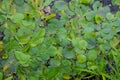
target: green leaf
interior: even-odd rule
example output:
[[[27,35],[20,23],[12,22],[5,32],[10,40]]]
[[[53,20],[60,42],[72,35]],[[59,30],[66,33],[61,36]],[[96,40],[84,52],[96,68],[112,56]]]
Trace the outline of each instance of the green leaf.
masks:
[[[81,4],[89,5],[93,0],[79,0]]]
[[[86,68],[86,62],[82,63],[77,60],[76,65],[77,68]]]
[[[62,65],[65,66],[70,66],[71,64],[72,63],[68,60],[62,60]]]
[[[91,11],[85,14],[86,15],[86,19],[89,21],[93,21],[96,14],[96,12],[95,11]]]
[[[31,40],[29,38],[25,39],[21,39],[19,42],[19,44],[23,44],[21,45],[26,44]]]
[[[11,20],[15,23],[21,23],[24,18],[24,15],[20,13],[17,13],[11,16]]]
[[[68,80],[72,77],[68,74],[63,74],[63,78],[66,80]]]
[[[115,46],[119,45],[120,41],[118,38],[114,37],[110,42],[111,47],[117,47]]]
[[[82,32],[84,33],[93,32],[94,31],[94,27],[88,26],[90,27],[85,27],[84,31]]]
[[[50,46],[47,51],[46,53],[50,56],[55,56],[57,53],[57,48],[53,46]]]
[[[61,40],[66,38],[67,34],[67,32],[65,28],[60,28],[58,32],[57,33],[58,38]]]
[[[34,33],[33,32],[32,38],[30,42],[31,47],[34,47],[41,43],[42,43],[42,42],[44,38],[45,33],[45,29],[39,29],[39,30]]]
[[[18,5],[22,6],[24,4],[24,0],[19,0],[21,1],[17,0],[14,0],[14,2]]]
[[[44,1],[45,0],[40,0],[40,4],[41,3],[43,2],[44,6],[44,7],[49,5],[50,4],[52,0],[46,0]]]
[[[72,42],[74,47],[77,47],[81,49],[86,49],[88,44],[87,41],[83,40],[82,40],[79,38],[75,39],[73,39]]]
[[[18,76],[20,76],[20,80],[26,80],[26,79],[25,75],[21,74]]]
[[[82,54],[78,54],[80,55],[77,55],[78,62],[83,63],[87,62],[86,61],[86,56]]]
[[[96,39],[94,38],[88,38],[87,40],[88,44],[87,48],[90,49],[94,48],[96,45]]]
[[[56,59],[51,59],[50,62],[50,66],[55,67],[61,66],[60,65],[60,61],[54,60]]]
[[[97,64],[96,66],[94,62],[87,62],[87,64],[88,68],[92,70],[96,70],[97,68]]]
[[[48,60],[50,57],[51,56],[45,53],[42,53],[40,56],[42,60]]]
[[[10,77],[9,77],[3,80],[12,80],[13,78],[13,76],[12,76]]]
[[[67,6],[65,2],[63,1],[55,1],[55,2],[54,6],[59,10],[64,10]],[[61,5],[62,5],[62,6],[61,7]]]
[[[30,20],[32,21],[23,20],[22,23],[24,28],[25,27],[30,29],[34,29],[35,28],[35,24],[34,21]]]
[[[75,57],[74,51],[73,53],[72,51],[68,49],[64,49],[63,52],[64,57],[68,59],[71,59]]]
[[[67,58],[70,59],[75,57],[74,53],[70,52],[67,52],[63,55]]]
[[[106,17],[108,19],[106,20],[113,21],[115,19],[113,14],[111,13],[107,13]]]
[[[0,80],[4,79],[3,78],[3,74],[4,73],[0,72]]]
[[[120,17],[120,11],[116,12],[115,16],[118,17]]]
[[[81,49],[86,49],[88,44],[87,41],[83,40],[80,40],[78,44],[80,45],[78,47]]]
[[[103,7],[100,7],[97,13],[103,17],[104,18],[105,18],[107,13],[110,12],[110,8],[107,6]]]
[[[19,51],[15,51],[14,53],[16,58],[19,62],[21,65],[25,66],[29,66],[29,64],[31,60],[31,58],[30,60],[31,56]]]
[[[61,69],[59,68],[50,67],[48,68],[47,69],[45,73],[46,80],[50,80],[54,79],[55,76],[59,73]]]
[[[96,11],[103,5],[99,2],[101,1],[95,1],[93,5],[93,10]]]
[[[92,49],[88,51],[87,56],[88,60],[92,61],[96,60],[98,53],[95,49]]]
[[[96,15],[95,18],[95,23],[98,24],[102,21],[104,20],[102,16],[100,15]]]
[[[112,4],[115,5],[120,5],[120,0],[112,0]]]

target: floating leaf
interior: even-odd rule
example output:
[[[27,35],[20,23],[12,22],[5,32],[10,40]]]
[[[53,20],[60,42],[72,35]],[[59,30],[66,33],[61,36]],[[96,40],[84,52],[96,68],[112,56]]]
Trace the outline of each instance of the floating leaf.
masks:
[[[55,56],[57,53],[57,48],[53,46],[50,46],[47,51],[46,53],[50,56]]]
[[[30,60],[31,56],[19,51],[15,51],[15,53],[14,53],[16,58],[19,62],[21,65],[25,66],[29,66],[29,64],[31,60],[31,58]]]
[[[55,67],[61,66],[60,65],[60,61],[54,60],[56,59],[51,59],[50,62],[50,66]]]
[[[69,80],[71,78],[70,75],[66,74],[63,74],[63,78],[67,80]]]
[[[54,5],[58,10],[64,10],[67,6],[65,2],[63,1],[56,1]],[[62,5],[62,6],[61,7],[61,5]]]
[[[78,54],[80,55],[77,55],[78,62],[83,63],[87,62],[86,61],[86,56],[82,54]]]
[[[17,13],[11,16],[11,20],[15,23],[22,23],[20,22],[24,19],[24,15],[20,13]]]
[[[35,32],[32,36],[32,38],[30,42],[30,45],[33,47],[37,46],[38,44],[42,43],[42,42],[44,38],[45,33],[45,29],[39,29],[39,30]]]
[[[42,60],[48,60],[50,57],[51,56],[45,53],[42,53],[40,56]]]
[[[81,49],[86,49],[88,44],[87,41],[83,40],[80,40],[78,37],[77,39],[73,39],[72,42],[74,47],[77,47]]]
[[[96,50],[92,49],[90,50],[89,50],[87,54],[88,60],[93,61],[97,58],[97,56],[98,52]]]
[[[45,21],[47,21],[55,17],[57,15],[53,13],[45,17]]]
[[[97,64],[96,66],[94,62],[87,62],[87,64],[88,68],[92,70],[96,70],[97,68]]]
[[[93,7],[93,10],[97,11],[99,8],[100,7],[103,5],[99,2],[101,1],[95,1],[92,7]]]
[[[95,11],[91,11],[91,12],[86,13],[86,19],[89,21],[93,21],[96,14],[96,12]]]
[[[107,13],[106,17],[108,19],[106,20],[113,21],[115,19],[113,14],[111,13]]]
[[[103,7],[100,7],[98,11],[97,12],[98,14],[104,18],[105,18],[107,13],[110,12],[110,8],[107,6]]]
[[[90,4],[92,0],[79,0],[81,4],[89,5]]]
[[[80,40],[78,44],[80,45],[78,47],[81,49],[86,49],[88,44],[87,41],[83,40]]]
[[[63,52],[64,57],[68,59],[71,59],[75,57],[75,56],[74,52],[70,51],[67,49],[66,48]]]
[[[98,24],[102,21],[103,21],[103,17],[100,15],[96,15],[95,18],[95,23]]]

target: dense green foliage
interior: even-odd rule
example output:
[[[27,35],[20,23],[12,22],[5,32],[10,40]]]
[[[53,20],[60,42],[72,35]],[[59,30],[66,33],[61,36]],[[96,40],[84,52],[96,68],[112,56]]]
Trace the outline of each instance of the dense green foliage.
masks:
[[[3,35],[4,37],[0,42],[0,80],[82,80],[88,80],[86,79],[95,80],[120,80],[120,11],[112,13],[109,6],[105,6],[98,0],[41,0],[0,0],[0,39]],[[112,0],[112,5],[120,5],[120,0]],[[92,7],[91,9],[90,4]]]

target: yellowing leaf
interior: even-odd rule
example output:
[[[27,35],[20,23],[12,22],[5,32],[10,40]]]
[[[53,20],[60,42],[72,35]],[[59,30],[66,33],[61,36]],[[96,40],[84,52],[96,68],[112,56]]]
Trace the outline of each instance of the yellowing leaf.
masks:
[[[103,17],[100,15],[96,15],[95,18],[95,23],[97,24],[101,22],[102,20],[103,22]]]
[[[86,61],[86,56],[82,54],[81,54],[77,56],[78,62],[83,63],[87,62]]]
[[[56,16],[57,15],[53,13],[49,15],[45,18],[45,21],[47,21]]]
[[[4,42],[0,41],[0,52],[4,51],[3,50],[3,43]]]
[[[79,0],[81,4],[85,4],[86,5],[90,4],[92,0]]]
[[[9,65],[5,65],[3,68],[3,71],[7,71],[9,67]]]
[[[69,80],[71,78],[70,75],[66,74],[64,74],[63,77],[64,79]]]

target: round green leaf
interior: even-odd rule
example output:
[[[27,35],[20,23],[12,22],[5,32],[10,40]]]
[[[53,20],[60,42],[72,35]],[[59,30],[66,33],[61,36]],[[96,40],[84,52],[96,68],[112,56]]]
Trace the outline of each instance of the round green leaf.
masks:
[[[61,0],[57,1],[55,1],[55,4],[54,4],[57,9],[60,10],[64,10],[67,6],[65,2]],[[62,5],[62,6],[61,7],[61,5]]]
[[[55,56],[57,53],[57,48],[53,46],[50,46],[47,51],[46,53],[50,56]]]
[[[87,56],[88,60],[93,61],[97,58],[97,56],[98,52],[94,49],[92,49],[88,51]]]
[[[78,62],[83,63],[87,62],[86,61],[86,56],[82,54],[78,55],[77,56]]]
[[[87,41],[83,40],[80,40],[78,44],[80,45],[78,47],[81,49],[86,49],[87,45],[88,45]]]
[[[61,66],[60,65],[60,61],[59,61],[52,59],[50,61],[50,66],[55,67]]]

